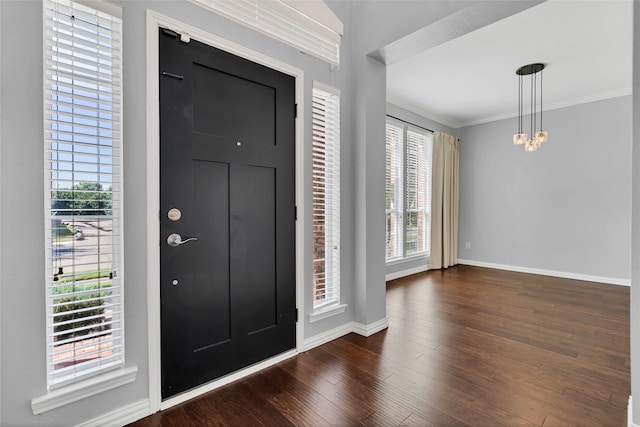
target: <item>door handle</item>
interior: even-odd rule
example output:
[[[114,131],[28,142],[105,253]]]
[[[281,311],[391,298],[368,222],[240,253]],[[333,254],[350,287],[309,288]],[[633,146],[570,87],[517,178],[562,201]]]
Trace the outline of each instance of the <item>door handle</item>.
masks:
[[[171,234],[167,237],[167,244],[172,247],[176,247],[181,245],[190,241],[195,241],[199,240],[195,237],[188,238],[184,240],[182,238],[179,234],[175,233]]]

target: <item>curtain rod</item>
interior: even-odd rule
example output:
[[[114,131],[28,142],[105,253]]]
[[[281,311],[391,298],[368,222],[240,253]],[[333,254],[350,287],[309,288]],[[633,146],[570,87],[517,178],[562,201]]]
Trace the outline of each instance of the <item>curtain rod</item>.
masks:
[[[432,130],[422,126],[414,124],[414,123],[407,121],[391,115],[387,114],[387,117],[400,121],[404,123],[409,124],[416,127],[426,130],[430,132],[434,133],[436,132]]]
[[[430,132],[434,133],[436,132],[432,130],[427,128],[399,118],[389,114],[386,114],[386,116],[391,118],[402,122],[419,128],[426,130]],[[460,141],[460,139],[456,137],[457,140]]]

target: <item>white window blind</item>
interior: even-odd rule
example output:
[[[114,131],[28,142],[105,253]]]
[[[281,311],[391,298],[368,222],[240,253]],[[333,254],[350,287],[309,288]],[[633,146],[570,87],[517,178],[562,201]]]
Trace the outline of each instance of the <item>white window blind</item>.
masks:
[[[337,90],[314,82],[312,107],[313,159],[313,232],[314,310],[340,303],[340,96]]]
[[[403,217],[403,193],[404,189],[403,168],[404,159],[403,152],[403,126],[391,123],[387,123],[386,130],[386,238],[386,259],[390,260],[403,257],[404,236]]]
[[[340,22],[335,18],[329,21],[320,21],[317,17],[311,16],[295,7],[295,2],[288,2],[277,0],[189,0],[195,3],[228,18],[296,48],[303,52],[316,57],[337,66],[340,61],[340,47],[342,31]],[[324,6],[324,15],[332,13]]]
[[[121,266],[121,184],[120,180],[121,144],[121,22],[119,17],[66,0],[45,0],[45,187],[47,359],[48,385],[50,390],[123,365],[123,334]]]
[[[420,253],[429,252],[430,222],[429,214],[431,194],[430,190],[431,182],[431,134],[408,129],[406,133],[406,195],[405,202],[406,206],[405,245],[405,257]]]
[[[431,172],[433,143],[431,132],[388,118],[386,129],[386,183],[387,217],[386,225],[387,247],[386,260],[390,261],[430,252],[431,206]]]

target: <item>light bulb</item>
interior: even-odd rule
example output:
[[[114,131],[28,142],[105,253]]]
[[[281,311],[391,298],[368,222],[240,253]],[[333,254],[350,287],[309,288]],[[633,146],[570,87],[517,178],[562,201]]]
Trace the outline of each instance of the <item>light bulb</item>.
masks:
[[[548,132],[543,130],[540,130],[540,131],[536,133],[536,139],[541,143],[546,142],[548,139]]]
[[[528,134],[520,132],[522,133],[518,133],[514,134],[513,139],[513,143],[516,145],[524,144],[526,142],[527,138],[527,135]]]
[[[524,148],[525,150],[526,151],[531,152],[536,151],[538,147],[536,142],[535,139],[531,138],[532,139],[527,140]]]

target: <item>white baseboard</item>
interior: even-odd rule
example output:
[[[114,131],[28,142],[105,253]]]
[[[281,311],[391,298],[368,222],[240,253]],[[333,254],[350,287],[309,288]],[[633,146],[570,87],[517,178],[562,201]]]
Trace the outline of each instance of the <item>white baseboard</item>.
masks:
[[[79,424],[75,427],[119,427],[130,423],[150,415],[150,404],[149,399],[143,399],[104,414],[91,420]]]
[[[321,333],[304,340],[303,348],[305,352],[306,351],[341,337],[349,333],[353,332],[353,322],[350,322],[332,329]]]
[[[368,337],[378,332],[387,328],[388,326],[388,321],[386,317],[380,320],[373,323],[366,325],[359,323],[353,322],[353,332],[363,336]]]
[[[632,396],[629,396],[627,414],[627,427],[640,427],[640,425],[637,424],[633,422],[633,415],[632,400]]]
[[[541,275],[578,280],[624,286],[631,286],[631,281],[627,279],[613,278],[565,272],[524,267],[499,264],[470,260],[458,259],[459,264],[497,269],[518,272]]]
[[[425,265],[426,266],[421,266],[400,271],[387,274],[386,273],[385,280],[388,281],[393,280],[422,272],[427,271],[429,268]]]
[[[367,325],[355,322],[350,322],[325,332],[316,335],[305,340],[303,348],[306,351],[341,337],[349,333],[353,332],[366,337],[370,336],[388,327],[388,322],[386,317],[377,321]]]

